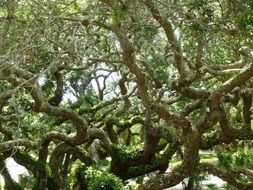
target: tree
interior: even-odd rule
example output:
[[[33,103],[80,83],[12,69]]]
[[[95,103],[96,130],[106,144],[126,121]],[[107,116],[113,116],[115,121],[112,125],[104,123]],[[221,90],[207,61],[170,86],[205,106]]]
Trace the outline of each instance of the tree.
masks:
[[[4,160],[10,156],[30,171],[34,185],[33,189],[71,189],[68,177],[72,167],[78,163],[83,169],[89,171],[89,167],[99,166],[110,157],[108,174],[103,174],[106,185],[117,183],[118,178],[125,180],[148,174],[154,171],[160,172],[141,185],[146,190],[157,190],[179,184],[184,178],[207,172],[219,177],[235,188],[248,190],[253,188],[251,154],[246,155],[245,150],[249,151],[253,137],[251,123],[253,60],[252,46],[253,8],[250,0],[237,0],[233,1],[221,0],[214,1],[192,0],[177,1],[171,0],[103,0],[99,1],[83,0],[56,0],[38,1],[7,0],[1,2],[0,71],[0,96],[1,168],[5,168]],[[199,150],[212,150],[217,149],[217,156],[222,166],[200,162]],[[88,173],[76,172],[76,182],[79,189],[98,187],[94,182],[94,177],[86,177]],[[175,152],[181,154],[182,163],[169,173],[165,173]],[[13,181],[7,170],[2,170],[6,186],[10,189],[23,189],[20,185]],[[238,152],[245,153],[245,157],[231,157],[232,153]],[[121,188],[123,183],[119,182],[116,188]],[[100,185],[104,180],[98,180]],[[91,184],[88,179],[93,179]]]

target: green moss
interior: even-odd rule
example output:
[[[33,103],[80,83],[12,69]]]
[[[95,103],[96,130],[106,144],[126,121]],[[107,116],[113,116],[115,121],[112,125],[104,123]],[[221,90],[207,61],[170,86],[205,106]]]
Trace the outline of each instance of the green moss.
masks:
[[[124,186],[121,180],[117,177],[112,174],[107,173],[105,172],[98,176],[91,179],[90,180],[88,186],[88,190],[119,190],[123,190],[124,188]]]
[[[157,159],[155,159],[149,164],[142,165],[133,167],[130,167],[127,172],[127,176],[131,177],[132,176],[137,176],[145,174],[151,171],[161,165],[162,162],[161,159],[155,158]]]
[[[85,181],[85,177],[86,173],[85,173],[87,169],[87,166],[86,166],[82,163],[80,161],[76,161],[78,162],[74,164],[71,170],[70,176],[69,179],[70,186],[73,187],[74,190],[76,186],[77,186],[84,181]]]
[[[128,147],[124,145],[112,145],[112,146],[114,153],[115,156],[113,157],[114,161],[118,162],[119,163],[127,165],[129,163],[138,160],[141,156],[143,152],[140,146]]]
[[[73,168],[71,172],[71,178],[70,182],[73,190],[77,187],[86,189],[87,187],[88,189],[89,190],[123,190],[123,184],[121,180],[121,179],[110,173],[106,171],[102,171],[100,167],[96,166],[88,167],[81,163],[82,162],[77,162]]]

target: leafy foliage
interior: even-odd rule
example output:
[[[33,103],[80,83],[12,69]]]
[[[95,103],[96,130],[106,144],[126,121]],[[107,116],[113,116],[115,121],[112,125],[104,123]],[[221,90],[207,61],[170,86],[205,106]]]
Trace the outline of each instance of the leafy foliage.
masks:
[[[86,181],[83,183],[86,183],[88,189],[91,190],[105,190],[109,189],[116,190],[123,190],[124,185],[120,179],[114,175],[109,173],[108,171],[104,171],[97,167],[89,167],[85,166],[80,163],[77,163],[72,170],[71,177],[71,183],[73,187],[73,189],[80,184],[80,181]]]
[[[251,170],[253,166],[252,153],[250,146],[253,136],[252,127],[253,47],[252,43],[253,7],[251,0],[216,1],[206,0],[142,0],[43,0],[24,1],[9,0],[0,2],[0,137],[1,165],[6,187],[23,188],[20,184],[14,183],[5,167],[4,161],[11,156],[29,171],[30,189],[60,189],[73,187],[73,189],[122,189],[126,180],[147,179],[140,182],[144,190],[163,189],[179,183],[189,176],[196,186],[202,173],[214,174],[226,181],[235,188],[253,189]],[[216,151],[214,160],[219,159],[218,165],[203,162],[201,150]],[[168,173],[164,173],[175,159],[177,166]],[[238,171],[244,173],[239,176]],[[158,171],[158,175],[153,174]]]

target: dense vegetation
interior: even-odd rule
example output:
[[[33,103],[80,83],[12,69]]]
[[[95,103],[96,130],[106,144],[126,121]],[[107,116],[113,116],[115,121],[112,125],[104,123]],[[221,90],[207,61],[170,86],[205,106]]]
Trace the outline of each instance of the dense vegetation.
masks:
[[[185,178],[207,173],[215,175],[227,182],[231,188],[248,190],[253,188],[253,151],[251,150],[253,135],[251,123],[252,113],[253,79],[253,43],[253,5],[251,0],[85,0],[1,0],[0,5],[0,138],[0,166],[6,189],[25,189],[24,185],[17,183],[11,178],[4,161],[11,156],[30,172],[28,189],[52,190],[61,189],[112,189],[119,190],[124,188],[126,180],[145,176],[149,176],[148,180],[139,182],[143,190],[158,190],[176,185]],[[199,150],[213,150],[217,159],[217,163],[200,162]],[[176,153],[181,163],[169,172],[165,172]],[[156,171],[156,175],[147,175]]]

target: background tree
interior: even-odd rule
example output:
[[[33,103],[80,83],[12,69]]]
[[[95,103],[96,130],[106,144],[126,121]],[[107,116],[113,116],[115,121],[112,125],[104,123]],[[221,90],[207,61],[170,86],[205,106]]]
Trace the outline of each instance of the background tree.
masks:
[[[206,172],[218,176],[232,186],[239,189],[253,189],[252,176],[251,146],[253,137],[251,122],[253,62],[252,43],[253,11],[252,2],[248,0],[216,0],[212,1],[194,0],[175,1],[165,0],[103,0],[99,1],[83,0],[49,0],[45,1],[33,0],[7,0],[1,2],[0,17],[1,24],[0,45],[0,125],[1,139],[0,148],[1,152],[0,167],[5,168],[4,160],[10,156],[28,169],[33,180],[33,189],[72,189],[71,184],[80,189],[98,189],[105,181],[117,189],[124,188],[119,178],[124,181],[156,171],[160,172],[141,185],[146,190],[163,189],[177,184],[187,177]],[[222,166],[200,162],[199,150],[211,150],[216,149],[219,162]],[[7,189],[23,189],[20,185],[13,181],[7,170],[2,170]],[[173,155],[178,152],[182,158],[181,163],[170,172],[165,173]],[[68,179],[72,166],[79,166],[72,178]],[[104,179],[94,183],[100,175]],[[245,157],[235,156],[245,152]],[[107,174],[102,168],[107,167]]]

